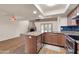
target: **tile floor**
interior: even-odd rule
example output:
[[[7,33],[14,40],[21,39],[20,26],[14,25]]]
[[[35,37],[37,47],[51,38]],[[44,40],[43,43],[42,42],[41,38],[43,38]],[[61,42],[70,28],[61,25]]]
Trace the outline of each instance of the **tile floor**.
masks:
[[[66,54],[66,50],[63,48],[57,46],[49,45],[45,44],[44,46],[39,53],[40,54]]]

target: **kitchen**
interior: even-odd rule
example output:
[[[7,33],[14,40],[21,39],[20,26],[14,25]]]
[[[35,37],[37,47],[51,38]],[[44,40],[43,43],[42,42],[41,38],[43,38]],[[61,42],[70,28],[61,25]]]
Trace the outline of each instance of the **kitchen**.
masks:
[[[79,25],[78,27],[79,23],[79,18],[78,20],[79,14],[79,5],[77,4],[58,4],[50,6],[48,6],[44,4],[29,4],[19,5],[21,4],[17,5],[18,4],[12,5],[8,5],[2,4],[4,5],[0,5],[0,9],[1,15],[0,13],[1,18],[0,23],[1,21],[0,26],[1,24],[0,28],[3,28],[1,29],[0,30],[1,34],[0,35],[1,35],[0,40],[0,53],[3,54],[75,54],[79,53],[79,40],[78,42],[79,38],[78,39],[79,35]],[[52,51],[52,49],[56,50],[58,51]],[[9,18],[10,16],[10,20]],[[60,6],[62,7],[59,7]],[[11,9],[13,10],[10,10]]]

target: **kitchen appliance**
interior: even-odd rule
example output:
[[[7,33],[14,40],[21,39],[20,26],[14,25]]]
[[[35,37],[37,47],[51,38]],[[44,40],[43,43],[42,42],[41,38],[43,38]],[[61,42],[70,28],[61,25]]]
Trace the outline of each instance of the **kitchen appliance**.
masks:
[[[66,47],[67,54],[77,54],[77,44],[75,40],[69,36],[66,35],[65,38],[66,36],[66,45],[65,43]]]
[[[77,26],[79,26],[79,13],[77,13],[77,15],[71,19],[77,20],[76,21]]]

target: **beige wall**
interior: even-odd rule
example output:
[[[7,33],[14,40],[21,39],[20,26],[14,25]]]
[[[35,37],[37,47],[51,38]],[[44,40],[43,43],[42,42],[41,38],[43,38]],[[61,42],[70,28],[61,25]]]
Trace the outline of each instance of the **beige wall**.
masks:
[[[36,28],[37,28],[37,32],[41,32],[40,29],[41,24],[44,23],[52,23],[53,31],[55,32],[59,31],[56,29],[58,29],[57,25],[57,21],[45,21],[43,22],[35,22]]]
[[[61,26],[67,26],[67,16],[59,16],[57,20],[58,28],[58,32],[61,32]]]
[[[13,22],[8,19],[5,17],[4,18],[0,18],[0,41],[8,39],[19,36],[21,33],[26,33],[28,29],[28,27],[29,21],[25,20],[27,21],[19,21]],[[51,21],[39,22],[35,22],[35,24],[37,28],[37,32],[41,32],[40,29],[41,24],[44,23],[52,23],[53,31],[54,32],[60,32],[60,26],[67,25],[66,22],[67,18],[66,20],[66,17],[58,17],[57,21]]]
[[[1,19],[0,17],[0,41],[8,39],[19,36],[21,33],[25,33],[27,31],[28,21],[19,21],[13,22],[8,20],[8,19],[3,18]]]
[[[39,22],[35,22],[35,24],[37,28],[37,32],[41,32],[40,29],[41,24],[44,23],[52,23],[53,31],[54,32],[61,32],[61,26],[67,26],[67,17],[65,16],[59,16],[57,19],[57,21],[51,21]]]

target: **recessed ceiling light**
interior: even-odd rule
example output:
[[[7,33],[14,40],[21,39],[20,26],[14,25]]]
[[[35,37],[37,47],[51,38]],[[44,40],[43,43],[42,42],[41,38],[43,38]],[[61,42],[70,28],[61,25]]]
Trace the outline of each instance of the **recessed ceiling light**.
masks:
[[[36,14],[37,12],[38,11],[33,11],[33,14]]]
[[[46,6],[55,6],[57,4],[46,4]]]
[[[40,14],[38,17],[42,17]]]
[[[42,19],[45,18],[41,15],[37,16]]]

